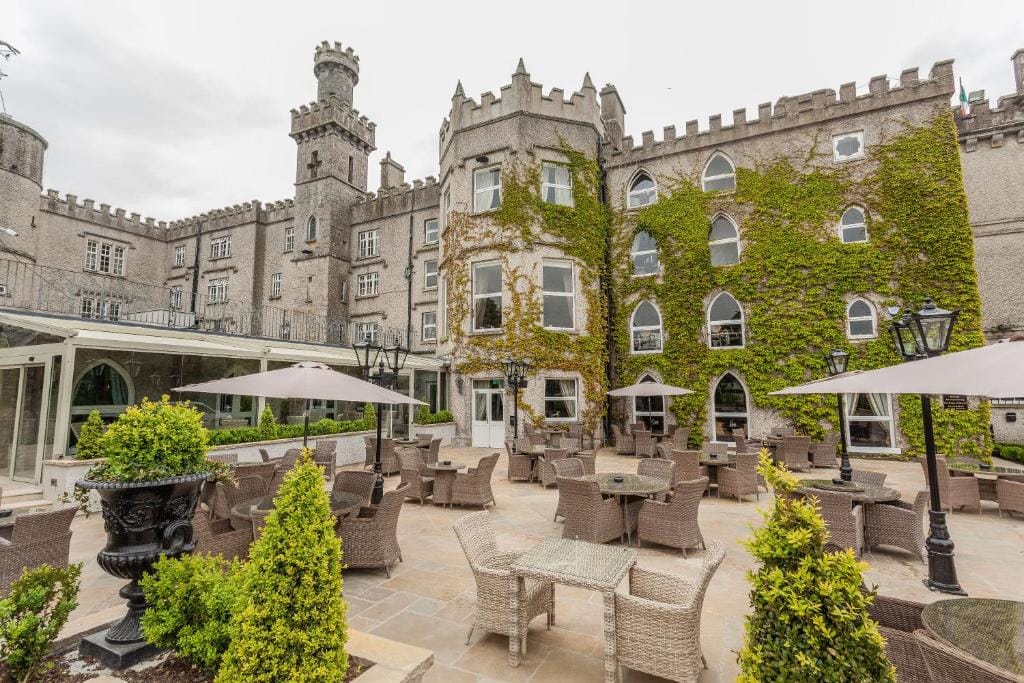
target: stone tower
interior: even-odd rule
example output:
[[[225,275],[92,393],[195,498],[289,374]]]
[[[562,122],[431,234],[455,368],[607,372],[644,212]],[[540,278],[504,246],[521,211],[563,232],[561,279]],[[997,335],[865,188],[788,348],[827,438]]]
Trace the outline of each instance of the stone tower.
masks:
[[[14,254],[35,260],[35,235],[36,217],[40,209],[44,156],[47,146],[45,139],[32,129],[5,115],[0,114],[0,216],[4,216],[0,228],[16,231],[16,236],[0,232],[0,253]]]

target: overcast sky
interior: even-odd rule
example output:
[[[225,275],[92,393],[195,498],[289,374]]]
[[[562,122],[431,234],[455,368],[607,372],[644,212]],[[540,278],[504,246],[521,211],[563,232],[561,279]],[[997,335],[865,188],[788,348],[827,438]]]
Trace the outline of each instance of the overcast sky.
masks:
[[[757,103],[853,81],[865,87],[871,76],[885,73],[896,79],[903,68],[920,65],[923,78],[934,61],[951,57],[968,90],[985,89],[991,99],[1014,90],[1009,57],[1024,44],[1024,17],[1019,0],[959,2],[889,0],[848,2],[596,2],[287,2],[150,2],[6,0],[0,6],[0,36],[23,53],[1,67],[10,76],[0,82],[8,112],[49,140],[43,185],[161,219],[174,219],[252,199],[270,201],[293,196],[295,144],[288,136],[291,109],[316,98],[312,61],[314,45],[325,39],[353,47],[361,59],[355,106],[377,124],[377,151],[371,159],[370,190],[378,185],[377,161],[386,149],[407,168],[407,180],[437,174],[437,133],[459,78],[472,98],[508,83],[520,55],[536,83],[573,92],[588,70],[597,86],[614,82],[627,108],[627,132],[639,139],[640,133],[695,119],[706,129],[708,116],[719,112],[728,124],[733,109],[746,106],[754,119]]]

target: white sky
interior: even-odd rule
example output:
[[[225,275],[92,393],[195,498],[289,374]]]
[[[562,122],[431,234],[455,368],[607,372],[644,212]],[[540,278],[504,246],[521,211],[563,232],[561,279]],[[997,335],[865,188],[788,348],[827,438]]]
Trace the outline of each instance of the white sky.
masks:
[[[683,123],[721,112],[727,124],[734,109],[746,106],[754,119],[757,103],[853,81],[865,86],[871,76],[885,73],[896,79],[903,68],[919,66],[924,77],[935,60],[956,58],[955,70],[968,90],[985,89],[992,100],[1014,90],[1009,56],[1024,45],[1024,17],[1019,0],[804,2],[731,1],[715,3],[655,2],[413,2],[262,2],[177,0],[163,3],[110,1],[5,0],[0,6],[0,37],[23,52],[1,67],[10,76],[0,82],[9,114],[39,131],[49,142],[43,185],[161,219],[174,219],[252,199],[270,201],[293,196],[294,143],[288,136],[291,109],[316,98],[312,61],[314,45],[325,39],[353,46],[362,61],[354,105],[377,124],[377,151],[371,159],[370,190],[377,188],[377,162],[386,149],[406,168],[408,180],[437,174],[437,133],[459,78],[471,98],[507,83],[521,55],[535,82],[573,92],[589,70],[596,85],[616,84],[627,108],[627,131],[639,140],[640,132]]]

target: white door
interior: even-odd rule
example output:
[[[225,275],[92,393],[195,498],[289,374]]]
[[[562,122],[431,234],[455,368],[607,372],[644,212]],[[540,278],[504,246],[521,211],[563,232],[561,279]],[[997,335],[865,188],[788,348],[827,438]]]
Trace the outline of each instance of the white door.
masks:
[[[504,416],[504,380],[474,380],[473,393],[472,446],[486,448],[502,448],[504,444],[505,433]]]

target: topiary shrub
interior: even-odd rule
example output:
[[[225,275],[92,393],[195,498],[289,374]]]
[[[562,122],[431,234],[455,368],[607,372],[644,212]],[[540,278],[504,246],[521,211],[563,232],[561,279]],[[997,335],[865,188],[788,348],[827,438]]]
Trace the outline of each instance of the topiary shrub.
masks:
[[[301,461],[284,479],[261,536],[252,546],[246,572],[246,604],[232,621],[230,643],[216,678],[217,683],[295,681],[343,681],[348,664],[346,651],[346,606],[342,598],[341,551],[323,482],[321,469],[313,463],[307,448]]]
[[[81,427],[76,447],[75,459],[90,459],[102,457],[100,440],[105,432],[106,427],[98,410],[93,410],[89,415],[86,421]]]
[[[895,671],[886,658],[883,640],[867,609],[874,595],[862,592],[862,572],[867,565],[857,560],[851,551],[826,554],[827,528],[815,504],[790,495],[798,481],[782,467],[773,464],[766,450],[761,451],[759,471],[776,494],[765,523],[746,544],[761,566],[756,572],[748,572],[752,613],[746,618],[744,647],[739,656],[742,683],[766,681],[896,681]]]
[[[271,440],[277,438],[277,422],[273,412],[269,405],[266,405],[261,414],[258,428],[262,440]]]
[[[365,424],[367,429],[374,429],[376,426],[376,413],[374,405],[371,403],[366,403],[364,406],[363,416],[362,420]]]
[[[144,576],[140,582],[149,605],[141,620],[142,628],[147,641],[159,647],[173,650],[178,656],[211,675],[215,675],[230,641],[230,626],[233,616],[245,605],[244,575],[240,560],[229,562],[219,555],[188,555],[177,559],[161,558],[154,566],[154,571]]]
[[[44,670],[43,659],[71,613],[78,605],[77,598],[81,568],[80,563],[63,568],[56,568],[46,565],[25,571],[13,584],[9,596],[0,601],[0,660],[5,664],[8,673],[23,683]]]

